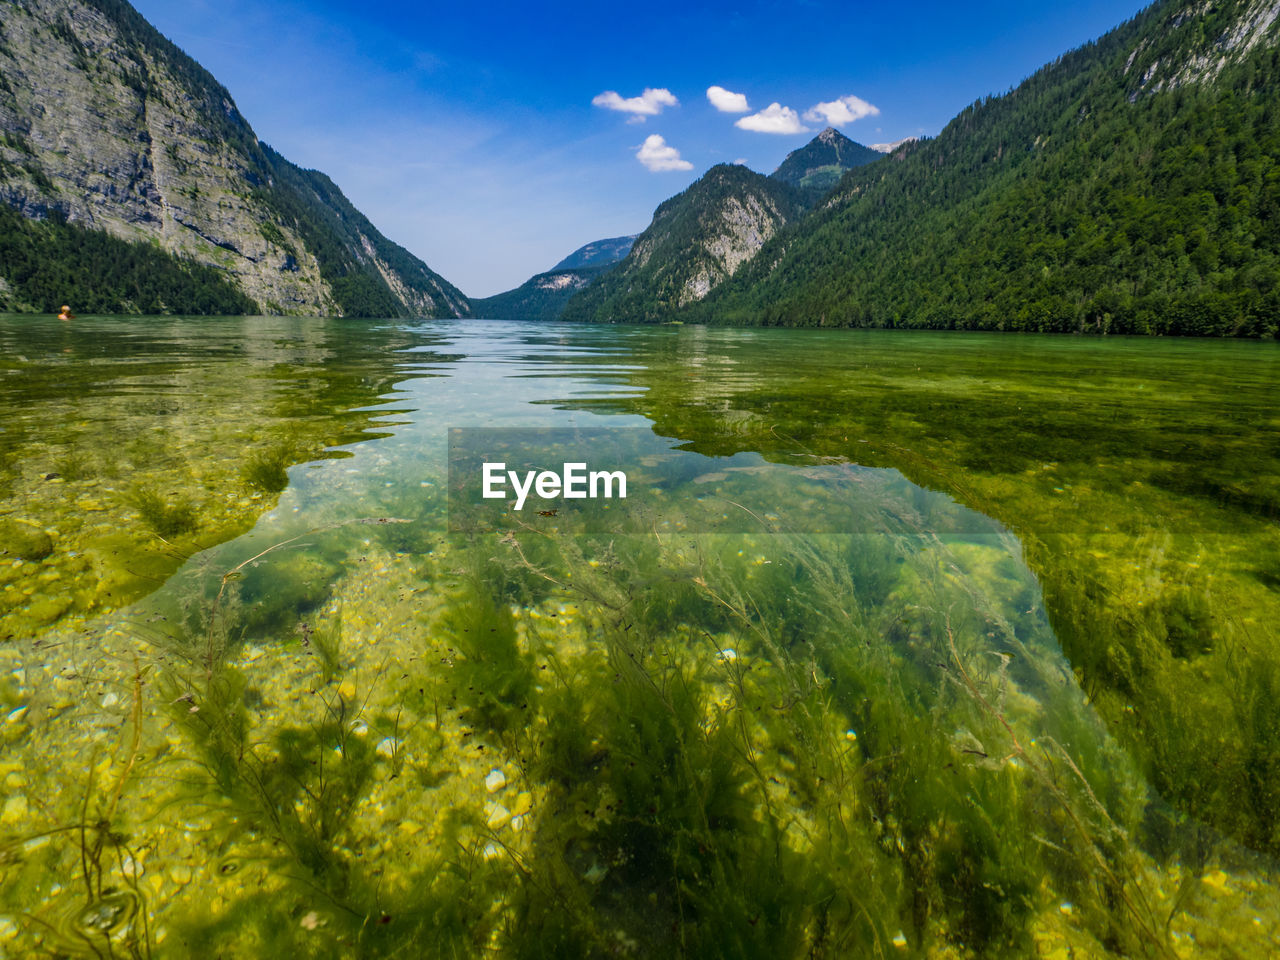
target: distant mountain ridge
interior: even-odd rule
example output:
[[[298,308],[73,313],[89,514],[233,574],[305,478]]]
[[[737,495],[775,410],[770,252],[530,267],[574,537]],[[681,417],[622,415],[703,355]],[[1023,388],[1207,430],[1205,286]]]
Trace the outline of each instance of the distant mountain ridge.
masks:
[[[577,293],[585,289],[626,257],[638,235],[594,241],[582,246],[556,264],[551,270],[534,276],[517,288],[486,298],[476,298],[471,300],[474,316],[492,319],[550,321],[559,319],[565,305]]]
[[[554,266],[551,271],[565,270],[583,267],[594,267],[610,265],[626,258],[639,234],[629,236],[613,238],[591,242],[577,249]]]
[[[477,318],[513,320],[553,321],[560,318],[564,307],[574,295],[583,290],[615,265],[610,263],[602,265],[550,271],[536,275],[517,288],[486,298],[476,298],[471,301],[473,314]]]
[[[717,165],[682,193],[658,206],[649,228],[637,238],[629,256],[613,271],[594,284],[584,284],[581,292],[566,304],[562,315],[569,320],[658,320],[701,300],[750,262],[771,237],[795,222],[849,170],[883,157],[828,127],[803,147],[791,152],[769,178],[740,165]]]
[[[368,316],[464,316],[470,312],[468,298],[411,254],[382,235],[323,173],[299,168],[259,141],[224,87],[122,0],[26,0],[5,3],[0,35],[0,201],[26,218],[14,224],[23,237],[0,248],[0,309],[48,310],[61,299],[110,312],[206,312],[255,306],[260,312]],[[72,253],[86,241],[101,248],[103,262],[90,269]],[[144,270],[129,245],[142,243],[153,249]],[[106,237],[78,238],[85,228],[105,231]],[[143,283],[159,272],[161,285]]]

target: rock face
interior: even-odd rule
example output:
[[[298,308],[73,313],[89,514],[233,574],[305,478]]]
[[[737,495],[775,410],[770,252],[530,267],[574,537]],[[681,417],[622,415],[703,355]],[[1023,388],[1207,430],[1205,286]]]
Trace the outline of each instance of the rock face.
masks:
[[[1186,5],[1170,16],[1167,22],[1169,33],[1185,27],[1198,28],[1208,44],[1198,44],[1199,49],[1169,49],[1162,42],[1168,40],[1168,33],[1143,39],[1134,49],[1125,62],[1125,80],[1134,86],[1130,93],[1130,101],[1134,102],[1140,95],[1175,89],[1188,84],[1213,82],[1225,68],[1244,62],[1255,48],[1275,45],[1276,25],[1280,17],[1280,2],[1276,0],[1249,0],[1230,12],[1230,19],[1222,24],[1212,24],[1206,15],[1220,12],[1210,3],[1200,0]]]
[[[784,181],[765,177],[739,165],[717,165],[682,193],[658,206],[650,227],[636,239],[629,255],[618,266],[567,304],[564,319],[615,322],[650,322],[668,318],[672,311],[700,300],[752,259],[770,238],[805,210],[804,196]]]
[[[104,230],[124,240],[150,243],[177,256],[221,268],[266,313],[463,316],[470,310],[466,298],[410,254],[383,238],[324,175],[300,169],[261,144],[225,89],[121,0],[5,0],[0,28],[0,200],[33,219],[61,215],[71,224]]]

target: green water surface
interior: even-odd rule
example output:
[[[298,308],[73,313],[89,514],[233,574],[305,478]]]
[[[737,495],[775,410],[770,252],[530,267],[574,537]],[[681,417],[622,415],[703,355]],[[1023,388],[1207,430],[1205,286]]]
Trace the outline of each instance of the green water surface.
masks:
[[[1277,815],[1280,786],[1280,354],[1269,344],[970,335],[242,318],[222,320],[0,318],[0,956],[1271,957],[1280,947]],[[589,449],[624,458],[634,489],[622,527],[556,508],[463,525],[449,504],[449,430],[544,452],[550,465]]]

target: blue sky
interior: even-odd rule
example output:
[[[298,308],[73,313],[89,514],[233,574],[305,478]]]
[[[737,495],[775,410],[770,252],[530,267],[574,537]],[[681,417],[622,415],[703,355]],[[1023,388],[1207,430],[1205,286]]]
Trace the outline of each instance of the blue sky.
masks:
[[[740,161],[765,174],[836,117],[844,134],[866,145],[937,133],[960,109],[984,94],[1002,92],[1063,52],[1100,35],[1137,12],[1141,0],[1076,0],[1072,3],[984,2],[789,2],[590,4],[351,2],[339,0],[132,0],[141,13],[225,84],[259,136],[297,164],[325,171],[375,224],[471,296],[486,296],[517,285],[588,241],[643,231],[658,203],[683,189],[714,163]],[[746,97],[746,112],[721,112],[707,98],[711,86]],[[742,107],[741,98],[721,96],[722,106]]]

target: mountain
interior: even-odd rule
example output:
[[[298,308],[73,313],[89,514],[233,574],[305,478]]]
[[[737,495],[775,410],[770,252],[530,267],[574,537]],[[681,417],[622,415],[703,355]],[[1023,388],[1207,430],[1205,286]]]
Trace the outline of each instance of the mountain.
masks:
[[[298,168],[259,140],[225,89],[204,69],[156,31],[125,0],[27,0],[3,3],[0,39],[0,217],[0,309],[49,311],[65,301],[85,312],[254,312],[363,316],[464,315],[470,311],[466,297],[374,227],[323,173]]]
[[[846,171],[881,159],[882,153],[855,142],[829,126],[806,145],[790,153],[771,176],[797,188],[819,194],[824,194],[837,184]]]
[[[711,168],[701,179],[657,208],[650,226],[637,238],[629,254],[619,265],[570,300],[562,315],[564,320],[635,321],[655,322],[670,318],[674,312],[701,299],[752,259],[770,237],[800,216],[805,207],[805,195],[782,180],[768,178],[739,165],[721,164]]]
[[[638,235],[632,235],[591,242],[581,247],[552,267],[553,271],[565,270],[582,267],[608,266],[625,258],[630,251]]]
[[[551,271],[536,275],[519,287],[487,298],[475,299],[471,301],[474,316],[494,319],[551,321],[559,318],[565,305],[576,294],[598,279],[629,253],[637,235],[595,241],[582,246],[554,266]]]
[[[702,303],[660,309],[657,297],[633,305],[620,319],[682,319],[718,323],[963,328],[1150,334],[1276,336],[1280,323],[1280,9],[1273,0],[1158,1],[1121,27],[1047,65],[1007,94],[980,100],[963,111],[936,138],[903,144],[885,162],[850,172],[819,210],[765,246],[760,255]]]
[[[583,290],[605,273],[614,264],[610,263],[597,266],[563,270],[559,269],[536,275],[517,288],[486,298],[471,300],[473,316],[489,319],[552,321],[560,318],[565,306],[574,295]]]

